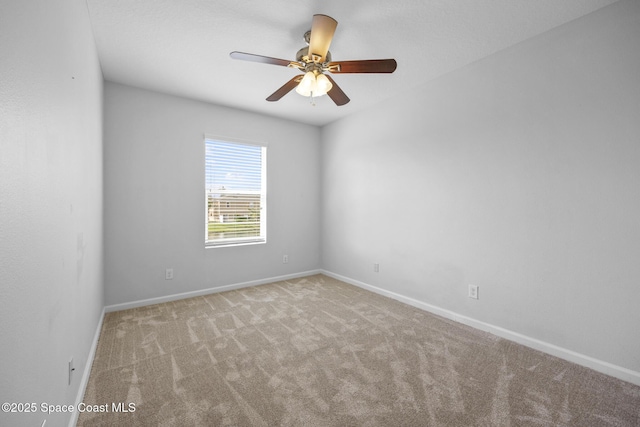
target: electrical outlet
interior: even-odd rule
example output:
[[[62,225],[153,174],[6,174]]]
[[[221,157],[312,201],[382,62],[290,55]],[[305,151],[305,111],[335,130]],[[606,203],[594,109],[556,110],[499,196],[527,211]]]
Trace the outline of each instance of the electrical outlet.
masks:
[[[468,290],[468,294],[469,298],[478,299],[478,286],[476,285],[469,284]]]
[[[171,268],[167,268],[165,272],[165,279],[168,280],[172,280],[174,276],[173,269]]]
[[[378,273],[379,271],[379,263],[374,263],[374,272]]]
[[[68,364],[68,385],[71,385],[72,379],[72,374],[75,370],[73,358],[71,358]]]
[[[287,264],[289,261],[288,255],[283,255],[283,256],[282,260],[283,264]]]

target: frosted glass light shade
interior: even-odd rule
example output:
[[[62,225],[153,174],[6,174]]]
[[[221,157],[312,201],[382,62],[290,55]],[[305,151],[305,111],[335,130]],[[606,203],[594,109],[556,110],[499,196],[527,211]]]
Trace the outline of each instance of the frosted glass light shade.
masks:
[[[321,96],[327,94],[332,88],[332,84],[327,77],[323,74],[319,74],[316,78],[317,92],[317,96]],[[314,91],[314,95],[316,94]]]
[[[316,83],[316,77],[312,71],[306,73],[301,81],[296,88],[296,92],[303,96],[310,96],[313,92],[315,96],[317,84]]]

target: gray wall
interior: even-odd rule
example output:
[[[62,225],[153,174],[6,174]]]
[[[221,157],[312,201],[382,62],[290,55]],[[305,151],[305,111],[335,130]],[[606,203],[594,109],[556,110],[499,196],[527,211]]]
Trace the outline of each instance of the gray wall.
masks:
[[[640,220],[640,2],[623,1],[450,74],[375,108],[322,128],[322,186],[323,268],[336,274],[392,292],[640,373],[640,309]],[[479,285],[479,301],[467,298],[467,284]],[[373,263],[380,263],[380,273],[373,272]]]
[[[103,306],[102,167],[102,121],[103,81],[97,58],[85,2],[81,0],[54,2],[43,0],[0,1],[0,356],[0,402],[33,402],[38,404],[37,413],[8,414],[0,411],[0,426],[40,426],[46,418],[46,427],[68,425],[69,413],[45,415],[40,411],[40,403],[74,404]],[[76,369],[72,384],[68,385],[68,360],[74,358]]]
[[[112,305],[316,270],[320,268],[320,130],[315,127],[106,82],[105,91],[105,260],[106,305]],[[267,143],[267,244],[205,249],[204,242],[205,201],[204,196],[204,133],[226,137]],[[165,280],[165,268],[174,268],[174,280]],[[283,254],[289,255],[289,264],[282,264]]]

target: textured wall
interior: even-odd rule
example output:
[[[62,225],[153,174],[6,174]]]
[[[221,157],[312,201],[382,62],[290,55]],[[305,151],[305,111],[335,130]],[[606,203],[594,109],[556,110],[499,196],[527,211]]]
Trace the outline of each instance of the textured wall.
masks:
[[[42,0],[0,1],[0,395],[0,401],[60,405],[74,403],[103,306],[102,253],[102,80],[85,3],[81,0],[54,2]],[[67,425],[69,413],[46,415],[39,411],[35,413],[9,414],[0,411],[0,426],[40,426],[46,418],[46,427]],[[76,370],[72,384],[68,385],[68,361],[73,356]]]
[[[320,196],[319,129],[314,127],[111,83],[107,83],[105,91],[105,279],[107,305],[123,303],[314,270],[320,268]],[[220,136],[267,143],[267,244],[204,249],[204,133]],[[174,268],[174,280],[165,280],[165,268]],[[289,264],[282,264],[283,254],[289,255]]]
[[[625,368],[640,372],[640,342],[637,327],[640,323],[638,278],[640,274],[640,84],[640,2],[620,2],[426,84],[422,89],[390,100],[385,104],[323,128],[323,269]],[[467,298],[468,283],[480,286],[480,300]],[[380,273],[373,272],[373,263],[380,263]]]

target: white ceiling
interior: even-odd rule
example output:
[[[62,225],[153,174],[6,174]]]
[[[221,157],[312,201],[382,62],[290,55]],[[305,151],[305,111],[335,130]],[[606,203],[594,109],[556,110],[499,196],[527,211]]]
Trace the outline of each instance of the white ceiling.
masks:
[[[380,102],[401,92],[412,90],[430,80],[617,1],[615,0],[261,0],[86,0],[91,20],[101,66],[106,80],[317,125],[323,125]],[[230,51],[241,51],[294,61],[296,52],[305,45],[302,34],[310,28],[313,14],[327,14],[339,22],[330,50],[334,61],[346,60],[395,58],[399,66],[394,74],[340,74],[332,77],[352,100],[348,105],[338,107],[326,96],[319,99],[316,106],[293,91],[276,103],[264,99],[299,72],[289,68],[235,60],[229,57]]]

